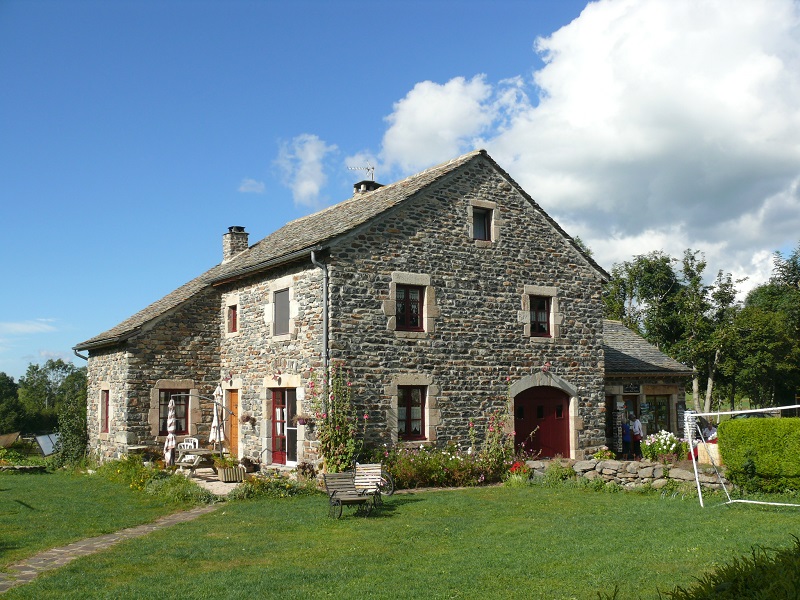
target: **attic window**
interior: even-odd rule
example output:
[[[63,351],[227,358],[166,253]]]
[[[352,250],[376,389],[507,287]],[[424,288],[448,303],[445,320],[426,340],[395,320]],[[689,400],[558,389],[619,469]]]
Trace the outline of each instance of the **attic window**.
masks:
[[[488,248],[492,247],[493,243],[498,241],[500,231],[497,207],[497,203],[491,201],[474,199],[469,202],[467,209],[467,221],[470,239],[472,239],[477,247],[483,247]]]
[[[472,214],[473,216],[473,239],[478,240],[491,241],[491,232],[492,210],[483,208],[473,208]]]

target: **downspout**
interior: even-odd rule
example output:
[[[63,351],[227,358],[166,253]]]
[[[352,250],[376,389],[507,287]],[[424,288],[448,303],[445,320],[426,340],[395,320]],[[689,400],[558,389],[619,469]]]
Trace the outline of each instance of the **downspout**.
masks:
[[[329,330],[328,326],[329,312],[328,290],[329,280],[329,275],[326,263],[317,261],[315,251],[311,250],[310,259],[313,265],[322,270],[323,279],[322,288],[322,303],[323,307],[322,318],[323,333],[322,352],[323,365],[326,389],[323,399],[323,408],[327,412],[327,383],[329,375]]]
[[[79,353],[77,349],[73,348],[74,355],[86,361],[88,361],[89,356],[85,356]]]

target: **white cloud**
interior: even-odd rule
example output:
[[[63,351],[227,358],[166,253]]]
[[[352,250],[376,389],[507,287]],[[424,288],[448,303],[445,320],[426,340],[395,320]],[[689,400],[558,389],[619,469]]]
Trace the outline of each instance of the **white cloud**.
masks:
[[[382,160],[409,173],[453,157],[480,144],[568,231],[581,236],[604,267],[654,249],[680,256],[686,247],[705,251],[712,278],[718,268],[762,282],[769,274],[768,256],[777,248],[796,245],[800,224],[800,12],[792,0],[603,0],[589,4],[579,17],[550,36],[536,40],[535,48],[547,63],[526,83],[521,77],[492,84],[483,75],[455,78],[445,83],[421,82],[394,106],[383,141]]]
[[[15,336],[53,332],[58,330],[52,323],[55,319],[37,319],[14,322],[0,322],[0,335],[8,335]]]
[[[324,168],[326,158],[338,148],[334,145],[328,145],[317,136],[310,134],[301,134],[288,143],[282,143],[276,163],[282,172],[284,182],[292,191],[295,204],[306,206],[315,207],[320,204],[320,191],[327,181]]]
[[[248,178],[244,178],[241,182],[237,190],[242,193],[253,193],[260,194],[264,193],[265,189],[265,185],[263,181],[259,181]]]
[[[419,83],[401,100],[394,105],[394,112],[385,119],[390,125],[383,138],[383,158],[387,165],[397,165],[406,172],[419,170],[447,157],[453,157],[461,153],[477,135],[483,132],[493,119],[493,107],[489,101],[494,90],[485,82],[484,76],[480,75],[468,80],[458,77],[442,85],[429,81]]]

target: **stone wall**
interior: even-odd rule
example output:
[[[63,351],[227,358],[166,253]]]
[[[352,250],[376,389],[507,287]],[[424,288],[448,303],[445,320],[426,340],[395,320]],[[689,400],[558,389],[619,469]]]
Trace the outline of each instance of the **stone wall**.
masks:
[[[152,411],[158,409],[157,391],[153,407],[154,391],[160,381],[192,382],[187,386],[201,395],[210,396],[219,380],[219,341],[220,317],[218,293],[214,289],[204,291],[163,317],[136,336],[114,347],[90,351],[88,366],[88,423],[91,449],[102,459],[114,458],[126,453],[130,446],[146,445],[158,448],[165,440],[153,434]],[[190,420],[190,435],[206,434],[211,418],[211,404],[200,402]],[[101,434],[98,408],[102,389],[109,389],[111,407],[108,434]]]
[[[221,287],[223,311],[226,304],[234,299],[238,301],[239,331],[234,335],[221,332],[221,374],[229,380],[228,387],[238,389],[241,410],[255,416],[256,425],[242,425],[239,432],[240,455],[249,457],[259,462],[268,462],[265,453],[272,449],[263,447],[271,431],[271,389],[299,387],[298,412],[308,412],[308,402],[303,400],[312,367],[319,370],[322,366],[322,271],[307,262],[270,271],[268,278],[254,277]],[[274,291],[290,289],[290,330],[288,334],[276,335],[273,331],[272,299]],[[298,462],[309,458],[310,445],[301,442]],[[298,432],[302,441],[306,429],[299,425]]]
[[[571,463],[571,467],[578,476],[590,480],[601,479],[608,483],[613,483],[625,488],[631,488],[648,484],[655,489],[660,489],[667,485],[670,480],[695,485],[695,477],[693,471],[670,465],[645,461],[634,461],[600,460],[591,459]],[[699,479],[702,486],[709,489],[723,489],[716,474],[699,473]],[[535,476],[543,476],[551,461],[537,461],[528,461],[528,466],[532,468]],[[728,486],[728,481],[723,478],[724,483]]]
[[[428,382],[437,411],[436,444],[454,443],[463,448],[469,445],[469,422],[484,420],[490,411],[506,407],[509,386],[550,362],[552,371],[577,390],[577,457],[605,444],[604,417],[601,283],[598,274],[539,210],[514,188],[486,161],[478,159],[360,232],[331,251],[332,357],[354,370],[355,397],[369,416],[374,442],[394,443],[397,433],[391,430],[392,395],[398,375],[418,375]],[[391,330],[392,312],[385,309],[396,272],[429,276],[437,305],[426,332],[411,335]],[[560,324],[557,338],[537,338],[526,335],[524,301],[527,287],[556,287]],[[495,239],[488,243],[470,238],[469,206],[476,201],[494,204]]]

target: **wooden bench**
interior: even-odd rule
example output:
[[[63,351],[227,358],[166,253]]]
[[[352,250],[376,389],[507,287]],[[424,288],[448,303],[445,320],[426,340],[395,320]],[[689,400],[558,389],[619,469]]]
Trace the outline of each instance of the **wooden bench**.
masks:
[[[355,485],[355,476],[353,472],[343,472],[341,473],[327,473],[323,475],[325,488],[329,498],[329,516],[337,519],[341,517],[343,505],[356,506],[357,512],[367,517],[376,503],[377,491],[358,490]]]
[[[360,492],[374,494],[376,499],[376,505],[382,502],[381,498],[382,478],[382,466],[380,463],[368,464],[363,464],[355,463],[354,482],[355,488]]]

